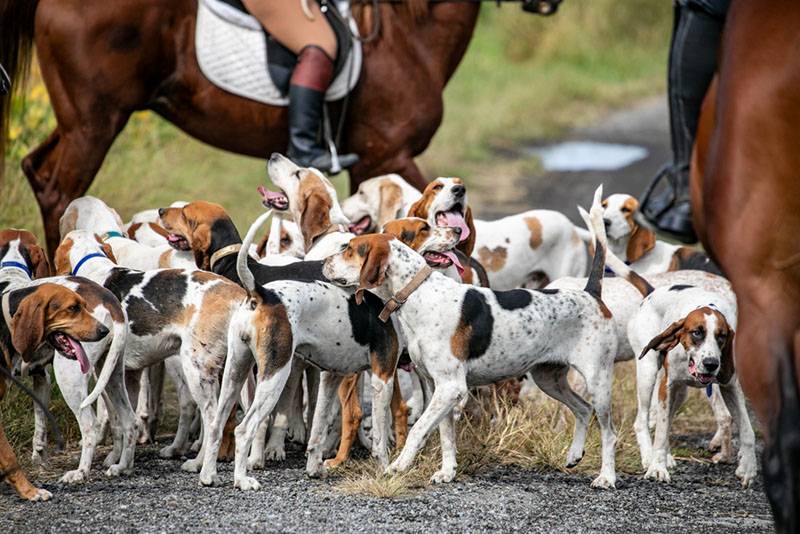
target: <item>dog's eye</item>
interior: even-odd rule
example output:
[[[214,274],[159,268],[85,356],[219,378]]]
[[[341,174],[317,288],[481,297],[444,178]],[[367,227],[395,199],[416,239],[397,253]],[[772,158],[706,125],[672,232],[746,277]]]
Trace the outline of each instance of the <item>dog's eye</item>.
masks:
[[[692,337],[696,340],[700,340],[704,338],[704,333],[703,329],[699,328],[694,330],[691,333]]]
[[[81,308],[79,304],[76,303],[69,306],[68,311],[73,314],[75,314],[79,313]]]
[[[719,344],[724,344],[727,339],[727,334],[725,333],[720,333],[716,335],[716,338]]]
[[[300,174],[300,170],[298,170],[293,173],[293,175],[294,177],[299,180],[301,178]]]
[[[438,191],[442,189],[443,188],[443,184],[436,184],[433,188],[434,191]]]
[[[626,207],[622,207],[621,210],[621,212],[626,214],[631,212],[630,208]]]

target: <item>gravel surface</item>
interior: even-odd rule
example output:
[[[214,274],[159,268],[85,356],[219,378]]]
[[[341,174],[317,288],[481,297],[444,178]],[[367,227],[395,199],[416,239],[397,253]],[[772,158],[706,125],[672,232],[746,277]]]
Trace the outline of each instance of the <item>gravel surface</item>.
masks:
[[[49,503],[26,503],[17,499],[7,485],[0,488],[0,532],[96,532],[123,531],[164,532],[179,529],[194,532],[219,531],[383,531],[422,532],[503,530],[561,532],[666,532],[689,528],[695,532],[771,532],[772,524],[760,480],[752,489],[742,490],[734,476],[734,466],[682,461],[674,471],[672,484],[657,484],[632,475],[621,475],[616,491],[591,490],[589,474],[541,473],[503,466],[473,477],[461,476],[452,484],[419,490],[406,498],[386,500],[343,493],[338,487],[336,475],[324,481],[311,481],[304,476],[304,454],[295,446],[286,462],[270,464],[269,469],[255,473],[262,486],[261,492],[244,493],[232,487],[232,463],[221,464],[222,487],[199,488],[196,475],[180,472],[180,461],[159,459],[156,446],[138,449],[135,475],[115,480],[105,479],[98,462],[87,484],[75,487],[46,482],[44,486],[55,494]]]

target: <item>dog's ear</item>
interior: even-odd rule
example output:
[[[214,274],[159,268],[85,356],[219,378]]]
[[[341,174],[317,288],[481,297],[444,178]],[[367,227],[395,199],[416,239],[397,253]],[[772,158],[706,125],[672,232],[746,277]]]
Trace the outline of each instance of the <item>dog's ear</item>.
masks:
[[[720,369],[717,376],[718,383],[725,384],[730,382],[735,372],[735,366],[733,350],[735,331],[729,328],[725,343],[721,349],[721,356]]]
[[[640,355],[639,359],[643,358],[650,350],[655,350],[664,356],[679,343],[679,333],[683,330],[685,319],[682,319],[673,323],[662,332],[656,336],[645,346]]]
[[[329,196],[321,193],[312,189],[302,200],[300,223],[300,228],[304,238],[305,250],[308,251],[311,247],[315,238],[325,233],[331,227],[330,212],[332,206]]]
[[[471,208],[467,206],[464,216],[465,221],[470,232],[470,234],[467,239],[459,243],[456,248],[462,251],[468,258],[471,257],[475,246],[476,234]]]
[[[55,275],[68,275],[71,271],[71,266],[69,256],[73,242],[72,238],[66,238],[60,243],[55,252],[54,259]]]
[[[12,320],[11,331],[11,339],[14,349],[22,356],[23,360],[28,361],[33,353],[44,340],[45,331],[44,327],[45,317],[45,312],[48,302],[45,298],[43,288],[39,287],[21,300]]]
[[[412,204],[406,216],[409,217],[416,217],[428,220],[429,211],[430,205],[435,197],[435,193],[433,190],[433,186],[434,182],[430,182],[426,187],[422,193],[422,195],[419,200]]]
[[[381,285],[384,281],[389,259],[389,247],[373,244],[366,252],[366,257],[361,268],[359,281],[359,285],[356,291],[356,303],[360,305],[363,300],[363,291]]]
[[[382,228],[388,222],[397,218],[402,215],[400,211],[402,207],[403,195],[401,187],[390,180],[385,180],[379,187],[379,195],[380,199],[379,204],[378,219],[375,223],[378,229]]]
[[[116,265],[117,261],[114,255],[112,247],[108,243],[103,241],[96,233],[95,237],[99,244],[104,255],[114,263],[115,263]]]
[[[28,253],[29,251],[32,267],[33,277],[36,279],[48,277],[51,275],[52,270],[48,259],[43,249],[39,245],[28,245]]]
[[[629,240],[626,250],[626,258],[629,263],[636,262],[655,247],[656,238],[653,232],[637,224]]]

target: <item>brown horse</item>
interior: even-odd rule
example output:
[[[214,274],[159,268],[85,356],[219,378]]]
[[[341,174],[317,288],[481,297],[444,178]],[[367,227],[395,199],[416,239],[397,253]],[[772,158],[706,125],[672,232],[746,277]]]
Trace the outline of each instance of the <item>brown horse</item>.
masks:
[[[287,108],[268,106],[230,94],[212,85],[202,74],[196,61],[194,40],[197,0],[129,0],[125,2],[94,0],[39,0],[4,0],[0,20],[0,63],[6,65],[14,79],[27,67],[34,38],[42,73],[59,124],[49,137],[23,160],[22,167],[32,187],[43,216],[48,248],[54,251],[58,240],[58,220],[69,202],[87,191],[113,142],[133,112],[150,108],[189,134],[213,146],[246,155],[263,157],[287,147]],[[479,10],[479,3],[430,3],[425,0],[414,0],[398,3],[382,3],[376,8],[356,5],[354,10],[362,36],[371,32],[376,15],[380,21],[380,36],[364,46],[364,65],[360,81],[347,108],[342,150],[359,154],[360,162],[350,170],[351,186],[379,173],[399,172],[420,189],[427,183],[412,159],[426,149],[441,121],[443,112],[442,91],[458,65],[471,38]],[[7,122],[9,98],[5,99],[2,119]]]
[[[701,117],[692,168],[692,181],[695,224],[703,242],[731,280],[740,305],[736,341],[736,363],[741,383],[757,414],[764,434],[763,474],[777,529],[781,532],[800,532],[800,405],[798,388],[800,364],[800,89],[800,4],[795,0],[734,0],[726,24],[719,74],[707,95]]]

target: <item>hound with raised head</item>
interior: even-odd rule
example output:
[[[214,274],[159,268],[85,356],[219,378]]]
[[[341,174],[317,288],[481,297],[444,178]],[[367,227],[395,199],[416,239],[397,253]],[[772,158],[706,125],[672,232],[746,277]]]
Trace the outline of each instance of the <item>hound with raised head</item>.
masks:
[[[119,301],[106,289],[84,278],[68,276],[49,277],[50,268],[44,252],[39,246],[34,235],[28,231],[10,229],[0,231],[0,286],[7,290],[32,287],[43,282],[59,284],[75,292],[81,297],[93,319],[104,325],[109,334],[99,341],[85,344],[80,351],[54,353],[52,349],[43,348],[36,359],[26,365],[33,379],[34,391],[45,407],[50,401],[50,384],[47,366],[53,365],[56,381],[64,399],[77,420],[81,436],[81,453],[78,468],[63,474],[62,483],[79,483],[87,480],[96,447],[101,434],[91,405],[102,395],[104,402],[111,408],[113,448],[105,460],[106,474],[112,476],[132,473],[135,444],[134,416],[125,387],[123,355],[127,336],[127,321]],[[34,463],[41,463],[46,453],[47,436],[44,412],[39,406],[34,405],[35,429],[33,438],[32,459]],[[89,393],[89,373],[92,369],[96,374],[95,388]],[[76,357],[79,365],[74,364]]]
[[[604,218],[609,244],[609,250],[629,264],[633,270],[640,274],[653,274],[681,270],[698,270],[720,275],[721,273],[718,268],[705,253],[694,248],[671,244],[657,239],[654,233],[637,222],[636,217],[639,205],[638,199],[626,194],[613,194],[603,200]]]
[[[110,245],[101,241],[94,233],[78,229],[67,234],[55,253],[56,272],[84,276],[108,288],[121,302],[129,320],[129,330],[125,353],[125,366],[130,372],[129,385],[136,394],[135,387],[138,382],[138,371],[174,355],[179,355],[188,388],[201,413],[204,429],[203,449],[208,442],[208,430],[216,413],[218,377],[228,351],[228,328],[231,318],[245,300],[246,294],[239,286],[220,276],[199,270],[163,269],[144,272],[117,266]],[[203,459],[202,448],[197,458],[188,460],[181,466],[185,471],[198,472]],[[185,441],[186,435],[176,435],[175,442]],[[189,421],[178,427],[188,431]],[[193,412],[184,414],[182,409],[181,418],[190,417]]]
[[[412,205],[420,199],[421,193],[398,174],[389,174],[372,178],[360,183],[357,191],[341,203],[344,214],[350,219],[349,231],[357,235],[380,232],[386,223],[392,220],[406,217]]]
[[[0,365],[3,369],[3,377],[0,381],[0,401],[7,391],[7,377],[11,377],[14,361],[18,356],[25,362],[31,362],[36,358],[40,348],[45,343],[73,365],[76,360],[84,371],[87,361],[82,342],[99,342],[110,332],[105,326],[91,315],[87,302],[75,292],[57,284],[46,283],[8,290],[9,282],[1,282],[0,287],[0,299],[2,306],[0,317]],[[22,471],[0,424],[0,479],[6,479],[14,488],[21,498],[32,501],[47,501],[53,496],[50,492],[33,486]]]
[[[373,292],[385,303],[383,317],[394,314],[408,343],[410,356],[420,373],[432,381],[435,387],[431,401],[410,432],[402,453],[388,468],[388,472],[401,472],[408,469],[429,432],[438,424],[442,448],[442,467],[432,477],[432,482],[450,482],[456,475],[455,429],[452,411],[472,385],[484,385],[532,371],[537,382],[548,394],[569,406],[576,418],[575,434],[567,456],[567,466],[573,466],[582,459],[589,420],[593,407],[601,427],[602,447],[602,465],[600,474],[592,483],[594,487],[613,488],[616,482],[614,450],[616,439],[611,418],[611,388],[616,339],[610,312],[600,298],[605,254],[599,189],[592,207],[592,222],[598,236],[591,274],[585,290],[532,291],[523,289],[496,291],[463,285],[429,269],[425,259],[391,236],[384,233],[353,238],[342,251],[325,260],[323,272],[334,284],[356,288],[356,293]],[[585,375],[592,398],[591,405],[573,392],[565,379],[571,365]]]

